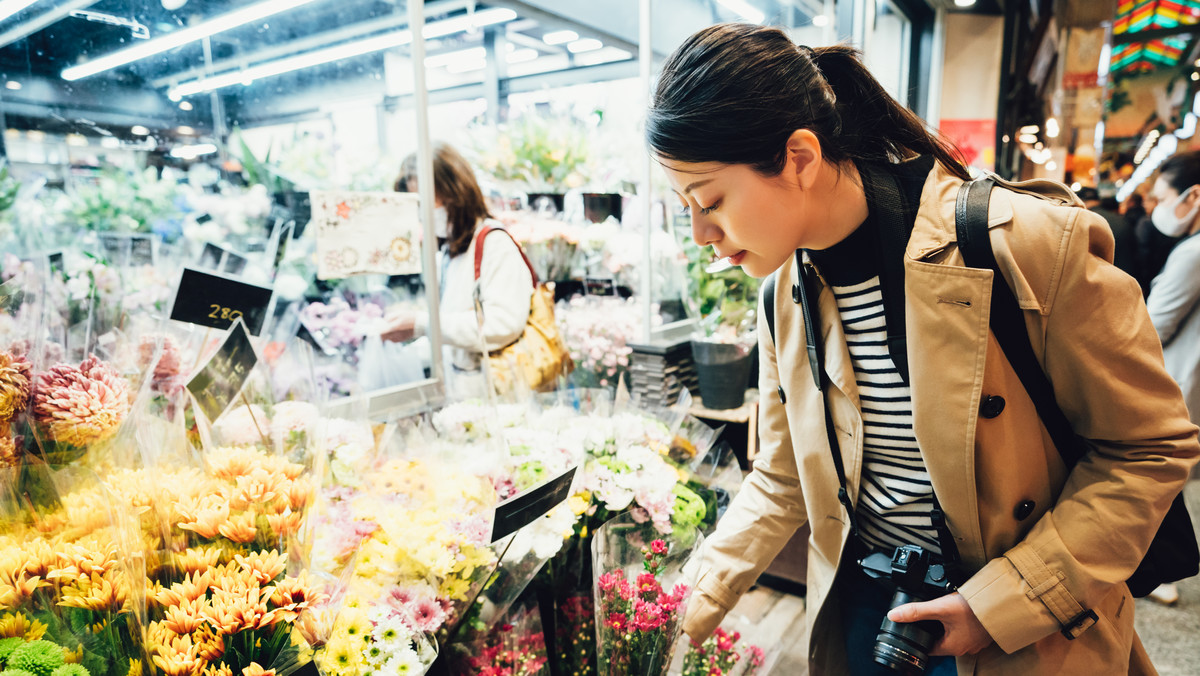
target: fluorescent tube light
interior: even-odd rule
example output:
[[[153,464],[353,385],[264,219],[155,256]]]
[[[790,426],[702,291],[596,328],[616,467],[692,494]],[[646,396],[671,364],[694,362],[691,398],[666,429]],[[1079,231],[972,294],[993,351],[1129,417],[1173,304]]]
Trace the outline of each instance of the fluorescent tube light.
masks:
[[[64,69],[61,75],[63,79],[70,81],[78,80],[158,54],[198,40],[308,4],[315,0],[266,0],[259,3],[221,15],[198,24],[162,36],[123,50],[111,53],[81,64]]]
[[[592,38],[583,38],[569,43],[567,46],[568,51],[574,54],[584,53],[597,50],[603,48],[603,43],[599,40]]]
[[[561,30],[559,31],[554,31],[544,34],[542,40],[549,45],[557,45],[571,42],[576,40],[580,37],[575,31],[567,30]]]
[[[476,47],[439,54],[432,56],[426,57],[424,63],[427,68],[431,68],[446,67],[466,62],[476,62],[486,59],[486,50],[482,47]]]
[[[248,84],[257,80],[409,44],[412,40],[411,30],[402,30],[287,57],[242,69],[182,83],[168,92],[169,97],[183,97],[239,84]],[[423,32],[426,39],[448,35],[484,26],[507,22],[516,18],[516,12],[506,8],[493,8],[454,18],[427,24]]]
[[[718,0],[718,3],[737,14],[747,21],[756,24],[760,23],[765,19],[765,14],[750,4],[745,0]]]
[[[38,0],[0,0],[0,20],[4,20],[20,12],[36,2]]]
[[[524,48],[514,50],[507,54],[506,61],[510,64],[517,64],[531,61],[537,59],[540,55],[536,49],[528,48]]]

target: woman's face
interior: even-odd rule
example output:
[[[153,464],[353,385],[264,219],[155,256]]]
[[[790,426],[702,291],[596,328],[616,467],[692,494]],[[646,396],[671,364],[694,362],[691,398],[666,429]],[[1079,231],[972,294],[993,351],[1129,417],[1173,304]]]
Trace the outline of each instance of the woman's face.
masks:
[[[1180,192],[1174,189],[1165,178],[1159,177],[1156,181],[1149,197],[1151,204],[1147,207],[1150,212],[1158,205],[1162,204],[1169,205],[1174,205],[1174,215],[1177,219],[1186,217],[1200,200],[1200,189],[1192,189],[1183,200],[1178,200]],[[1189,231],[1195,228],[1195,223],[1189,225]]]
[[[786,170],[776,177],[765,177],[747,165],[729,165],[715,162],[691,163],[658,158],[682,206],[690,212],[694,241],[700,246],[712,246],[717,257],[728,257],[748,275],[759,278],[769,275],[809,239],[811,225],[804,217],[806,196]]]

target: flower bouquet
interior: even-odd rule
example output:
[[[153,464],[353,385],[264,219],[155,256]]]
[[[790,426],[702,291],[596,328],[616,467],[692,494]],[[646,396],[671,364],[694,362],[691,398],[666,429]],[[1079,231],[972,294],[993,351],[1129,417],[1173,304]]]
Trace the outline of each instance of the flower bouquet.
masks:
[[[596,628],[599,672],[602,676],[666,674],[682,627],[682,620],[693,582],[683,572],[683,566],[694,552],[698,551],[703,537],[696,528],[664,536],[652,527],[639,523],[630,516],[620,516],[610,521],[598,531],[592,545],[595,580]]]
[[[688,639],[689,647],[684,657],[682,676],[753,676],[766,672],[767,655],[762,648],[742,641],[742,633],[718,627],[710,637],[700,644]]]
[[[79,467],[54,471],[40,463],[0,471],[0,666],[6,669],[61,676],[122,676],[141,673],[147,662],[141,631],[145,610],[141,582],[144,578],[141,556],[126,547],[134,538],[133,524],[92,473]],[[23,484],[36,484],[43,493],[34,502],[18,484],[18,476]]]
[[[577,367],[570,378],[577,386],[586,388],[603,387],[614,389],[628,369],[632,348],[627,345],[637,337],[641,324],[639,302],[633,299],[623,299],[615,297],[575,296],[568,301],[557,303],[556,315],[564,341]]]

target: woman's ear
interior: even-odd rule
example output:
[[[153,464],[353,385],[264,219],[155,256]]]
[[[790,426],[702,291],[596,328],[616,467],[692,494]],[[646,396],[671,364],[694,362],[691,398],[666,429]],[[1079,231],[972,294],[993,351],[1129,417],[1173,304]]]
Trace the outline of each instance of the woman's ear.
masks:
[[[823,159],[822,149],[818,138],[813,132],[807,129],[796,129],[788,138],[786,142],[786,159],[783,172],[784,177],[801,189],[808,189],[816,182]]]

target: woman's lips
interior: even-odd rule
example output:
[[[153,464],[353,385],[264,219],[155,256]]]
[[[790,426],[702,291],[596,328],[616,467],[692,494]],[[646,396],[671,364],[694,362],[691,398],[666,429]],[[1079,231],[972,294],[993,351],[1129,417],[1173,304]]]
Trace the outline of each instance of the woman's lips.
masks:
[[[705,269],[708,274],[715,274],[727,270],[740,264],[746,253],[745,249],[733,255],[721,258],[709,264]]]

